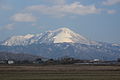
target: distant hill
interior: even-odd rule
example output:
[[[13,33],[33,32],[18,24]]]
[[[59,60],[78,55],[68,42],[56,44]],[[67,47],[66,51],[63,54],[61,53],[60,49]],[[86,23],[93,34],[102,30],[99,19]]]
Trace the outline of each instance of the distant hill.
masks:
[[[0,52],[0,60],[12,60],[21,61],[25,60],[32,61],[38,58],[42,58],[41,57],[33,55],[21,53],[17,53],[5,52]]]

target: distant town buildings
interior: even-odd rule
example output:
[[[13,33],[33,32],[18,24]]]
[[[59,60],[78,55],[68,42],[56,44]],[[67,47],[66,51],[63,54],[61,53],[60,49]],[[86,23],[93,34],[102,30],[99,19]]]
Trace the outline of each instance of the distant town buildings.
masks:
[[[76,59],[69,57],[64,57],[60,59],[52,59],[40,58],[36,58],[36,59],[32,61],[26,60],[21,61],[11,60],[0,60],[0,64],[49,64],[47,65],[52,64],[52,65],[55,64],[64,64],[62,65],[67,64],[77,64],[75,65],[79,64],[77,65],[81,64],[92,65],[90,64],[101,65],[115,65],[113,64],[118,65],[120,65],[120,59],[119,59],[115,61],[104,61],[99,59],[87,60]]]

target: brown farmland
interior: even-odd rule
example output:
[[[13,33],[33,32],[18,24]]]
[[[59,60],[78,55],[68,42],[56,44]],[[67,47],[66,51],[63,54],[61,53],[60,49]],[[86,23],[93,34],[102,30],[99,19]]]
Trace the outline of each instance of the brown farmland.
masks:
[[[95,66],[91,65],[93,66],[85,65],[0,65],[0,80],[120,80],[120,66]]]

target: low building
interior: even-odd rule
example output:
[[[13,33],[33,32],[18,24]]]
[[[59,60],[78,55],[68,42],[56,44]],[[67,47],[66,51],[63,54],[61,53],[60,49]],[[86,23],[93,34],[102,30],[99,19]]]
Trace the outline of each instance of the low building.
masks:
[[[1,59],[0,64],[6,64],[8,62],[6,60],[2,60]]]
[[[14,64],[14,61],[12,60],[8,60],[8,64]]]
[[[99,62],[101,60],[97,59],[92,60],[95,62]]]

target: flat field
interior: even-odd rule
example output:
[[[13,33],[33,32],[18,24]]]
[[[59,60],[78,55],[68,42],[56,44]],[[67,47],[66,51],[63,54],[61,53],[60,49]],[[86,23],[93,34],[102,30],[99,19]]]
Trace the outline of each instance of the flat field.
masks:
[[[0,80],[120,80],[120,66],[97,66],[75,65],[43,65],[45,66],[41,65],[0,65]]]

